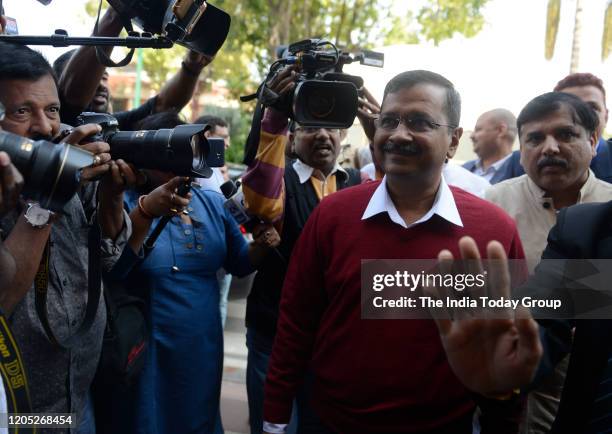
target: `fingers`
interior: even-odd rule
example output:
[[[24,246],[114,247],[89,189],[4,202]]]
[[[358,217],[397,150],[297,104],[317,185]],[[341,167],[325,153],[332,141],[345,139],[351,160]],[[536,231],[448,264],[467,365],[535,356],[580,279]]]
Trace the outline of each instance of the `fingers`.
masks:
[[[83,169],[81,176],[82,182],[90,182],[96,180],[103,175],[108,172],[111,168],[110,162],[112,158],[110,154],[110,145],[107,143],[98,141],[75,146],[78,146],[82,149],[94,154],[94,161],[91,167]],[[74,131],[65,139],[68,144],[73,136],[73,138],[91,131],[91,128],[87,128],[83,130]],[[96,126],[98,125],[89,124],[82,127],[89,127]]]
[[[537,366],[541,358],[543,351],[539,333],[539,328],[537,322],[532,319],[527,308],[520,308],[523,310],[517,314],[521,317],[515,320],[515,325],[519,336],[518,355],[522,363],[528,365]]]
[[[362,87],[362,92],[366,99],[368,103],[377,108],[379,113],[381,107],[377,100],[374,97],[366,87],[364,87],[366,86]]]
[[[296,86],[295,80],[297,76],[296,68],[295,64],[279,71],[275,77],[269,82],[268,86],[271,90],[280,95],[286,93]]]
[[[190,178],[186,177],[180,177],[178,176],[173,178],[164,185],[164,188],[173,192],[184,182],[185,182]]]
[[[123,160],[119,159],[119,160],[115,161],[117,167],[123,184],[128,187],[136,186],[138,183],[138,177],[135,170],[134,171],[133,166],[129,165]]]
[[[110,145],[107,143],[98,141],[96,142],[87,143],[82,145],[78,145],[79,148],[85,150],[94,154],[95,155],[106,154],[110,162]],[[99,164],[101,164],[107,161],[104,161]]]
[[[110,164],[105,164],[95,167],[91,167],[83,169],[81,173],[81,183],[85,183],[97,180],[109,171],[111,166]]]
[[[446,336],[451,330],[453,322],[450,312],[446,309],[435,308],[435,311],[430,310],[431,315],[438,329],[441,336]],[[453,255],[449,250],[442,250],[438,255],[438,260],[437,273],[443,275],[452,269]],[[446,300],[448,296],[447,290],[442,286],[431,285],[433,286],[423,286],[424,293],[428,296],[442,300]]]
[[[370,102],[363,98],[359,98],[358,100],[360,109],[363,113],[372,117],[376,115],[380,114],[380,107]]]
[[[258,244],[264,245],[270,248],[277,247],[280,243],[280,236],[276,230],[272,225],[268,224],[259,224],[254,228],[253,233],[254,241]]]
[[[459,248],[460,254],[462,259],[466,260],[472,259],[476,260],[480,260],[480,255],[478,247],[474,239],[468,236],[463,236],[459,241]]]
[[[101,127],[96,124],[85,124],[87,125],[82,125],[73,129],[69,135],[62,139],[62,143],[66,143],[74,145],[78,145],[86,138],[93,135],[97,134],[101,132]]]
[[[496,241],[491,241],[487,246],[487,255],[489,259],[489,272],[488,276],[490,296],[494,298],[500,298],[509,299],[511,295],[510,282],[510,275],[507,258],[506,254],[502,245]]]
[[[175,208],[180,209],[187,207],[189,203],[192,196],[192,194],[188,192],[187,197],[183,197],[178,195],[175,195],[171,197],[171,201]]]
[[[19,199],[19,195],[23,186],[24,180],[21,174],[11,162],[10,158],[6,152],[0,152],[0,198],[2,202],[0,204],[0,212],[3,213],[15,207]]]

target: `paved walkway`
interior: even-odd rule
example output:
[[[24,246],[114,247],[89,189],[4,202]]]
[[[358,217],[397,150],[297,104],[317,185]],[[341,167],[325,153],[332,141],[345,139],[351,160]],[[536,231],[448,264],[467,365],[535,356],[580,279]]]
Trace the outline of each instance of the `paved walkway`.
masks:
[[[251,283],[246,279],[239,279],[233,278],[228,307],[228,314],[224,334],[224,370],[221,395],[221,406],[222,420],[226,434],[248,434],[248,409],[246,389],[246,377],[247,351],[245,342],[246,336],[246,330],[244,324],[244,320],[246,308],[246,296]]]

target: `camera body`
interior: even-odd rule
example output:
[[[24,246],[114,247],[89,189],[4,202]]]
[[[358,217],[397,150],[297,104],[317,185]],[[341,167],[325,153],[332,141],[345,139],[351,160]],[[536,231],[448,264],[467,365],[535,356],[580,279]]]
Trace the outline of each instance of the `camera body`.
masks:
[[[62,210],[66,204],[74,195],[80,186],[81,173],[82,169],[93,164],[94,158],[93,154],[77,147],[62,143],[58,144],[43,140],[36,141],[0,130],[0,150],[8,153],[12,163],[24,177],[25,182],[22,192],[23,197],[39,202],[42,207],[56,212]],[[0,120],[4,118],[5,108],[0,102]]]
[[[221,167],[225,164],[224,157],[225,148],[223,139],[217,138],[206,138],[204,133],[210,129],[209,125],[194,124],[186,125],[180,125],[172,129],[163,129],[146,131],[119,131],[118,122],[112,115],[103,113],[85,112],[78,116],[76,124],[81,125],[93,123],[101,126],[101,132],[89,138],[89,141],[103,141],[108,143],[111,149],[110,153],[114,160],[121,159],[133,164],[140,169],[151,169],[174,173],[175,175],[208,178],[213,175],[211,167]]]

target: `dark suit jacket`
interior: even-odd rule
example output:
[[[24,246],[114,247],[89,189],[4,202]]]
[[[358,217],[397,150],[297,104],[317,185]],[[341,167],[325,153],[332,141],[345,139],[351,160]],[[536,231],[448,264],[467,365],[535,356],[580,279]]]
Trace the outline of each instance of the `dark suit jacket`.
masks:
[[[500,168],[494,175],[489,182],[492,184],[495,184],[509,178],[503,178],[507,174],[507,170],[501,170],[507,166],[505,162]],[[473,159],[463,164],[463,167],[471,172],[474,172],[476,168],[477,159]]]
[[[590,166],[597,178],[607,182],[612,183],[612,139],[607,141],[602,138],[599,143],[597,154],[593,159]],[[525,172],[520,163],[520,151],[513,152],[510,158],[500,168],[495,175],[495,182],[490,182],[492,184],[523,175]],[[464,165],[465,168],[467,164],[477,161],[473,160]]]
[[[589,420],[594,397],[600,382],[609,357],[612,353],[612,320],[540,320],[540,330],[544,354],[534,385],[536,387],[539,379],[551,373],[554,366],[571,351],[570,361],[557,417],[550,433],[582,433],[586,424]],[[594,203],[577,205],[561,210],[557,218],[557,223],[549,233],[547,246],[541,259],[612,259],[612,201],[604,203]],[[536,268],[535,275],[543,274],[543,264]],[[576,328],[572,345],[571,331],[572,327]]]

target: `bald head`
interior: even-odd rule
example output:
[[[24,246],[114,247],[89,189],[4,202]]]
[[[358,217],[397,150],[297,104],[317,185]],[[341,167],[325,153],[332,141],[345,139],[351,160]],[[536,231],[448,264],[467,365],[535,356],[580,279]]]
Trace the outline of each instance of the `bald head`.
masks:
[[[471,137],[474,147],[474,151],[480,159],[486,160],[490,159],[494,161],[502,158],[510,152],[517,135],[516,117],[508,110],[502,108],[498,108],[493,110],[486,112],[479,117]]]

